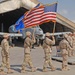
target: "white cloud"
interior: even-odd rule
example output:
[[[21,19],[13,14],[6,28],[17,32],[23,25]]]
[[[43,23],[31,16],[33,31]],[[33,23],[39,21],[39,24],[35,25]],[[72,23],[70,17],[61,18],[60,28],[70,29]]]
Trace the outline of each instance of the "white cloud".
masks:
[[[59,13],[64,15],[69,13],[68,12],[66,9],[62,9],[64,10],[59,11]]]

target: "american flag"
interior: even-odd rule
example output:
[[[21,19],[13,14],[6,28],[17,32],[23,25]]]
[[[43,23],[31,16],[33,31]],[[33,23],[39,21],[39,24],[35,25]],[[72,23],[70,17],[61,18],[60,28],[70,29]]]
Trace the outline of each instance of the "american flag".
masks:
[[[25,28],[32,27],[37,25],[41,25],[41,24],[49,21],[56,21],[56,11],[57,11],[57,3],[53,4],[49,6],[40,6],[38,8],[34,8],[27,13],[25,14],[26,16],[24,17],[23,21],[24,21],[24,24],[25,24]],[[27,15],[26,14],[27,14]]]

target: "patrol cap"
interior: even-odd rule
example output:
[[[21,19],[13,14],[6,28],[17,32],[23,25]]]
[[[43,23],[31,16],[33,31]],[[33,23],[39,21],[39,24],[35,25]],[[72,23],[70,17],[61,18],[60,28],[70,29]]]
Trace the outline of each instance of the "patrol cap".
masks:
[[[10,34],[6,33],[2,36],[4,37],[8,37],[9,35]]]
[[[31,32],[27,31],[26,34],[26,36],[30,36],[31,34]]]
[[[50,36],[50,33],[48,32],[46,32],[45,36]]]

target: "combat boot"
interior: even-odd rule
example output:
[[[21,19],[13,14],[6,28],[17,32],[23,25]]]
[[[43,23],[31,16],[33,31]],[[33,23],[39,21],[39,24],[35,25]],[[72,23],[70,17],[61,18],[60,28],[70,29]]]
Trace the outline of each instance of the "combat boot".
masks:
[[[0,75],[6,75],[7,73],[3,71],[0,71]]]
[[[26,72],[24,67],[23,69],[22,67],[21,73],[25,73]]]
[[[31,72],[35,72],[36,70],[36,68],[34,66],[32,69],[31,67]]]
[[[62,64],[62,69],[60,70],[65,71],[66,71],[65,65]]]
[[[51,71],[55,71],[56,69],[57,68],[53,67],[52,66]]]
[[[60,70],[65,71],[66,71],[65,67]]]
[[[0,70],[0,75],[6,75],[7,73],[3,71],[5,70],[1,69]]]
[[[70,67],[69,69],[67,65],[65,65],[65,70],[70,70]]]
[[[47,72],[48,70],[45,68],[43,68],[43,72]]]
[[[14,72],[14,70],[8,69],[7,73],[9,74]]]

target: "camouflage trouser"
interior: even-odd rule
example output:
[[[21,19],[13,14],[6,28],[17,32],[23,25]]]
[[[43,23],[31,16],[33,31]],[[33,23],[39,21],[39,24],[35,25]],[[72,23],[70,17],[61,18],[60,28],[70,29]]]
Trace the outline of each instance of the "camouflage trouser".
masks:
[[[9,58],[9,56],[7,55],[4,56],[3,54],[2,59],[1,70],[4,70],[4,66],[5,67],[8,69],[10,69]]]
[[[74,56],[75,46],[73,46],[73,49],[71,51],[71,55]]]
[[[43,69],[46,69],[47,67],[47,63],[51,68],[52,70],[54,67],[52,63],[52,60],[50,56],[46,56],[48,57],[45,57],[44,66],[43,64]]]
[[[71,56],[71,51],[73,50],[68,50],[68,56]]]
[[[68,54],[62,54],[63,60],[63,64],[62,62],[63,68],[66,66],[68,66]]]
[[[33,66],[30,54],[25,54],[24,56],[24,60],[22,65],[22,69],[26,69],[25,68],[28,63],[30,67],[33,68]]]

